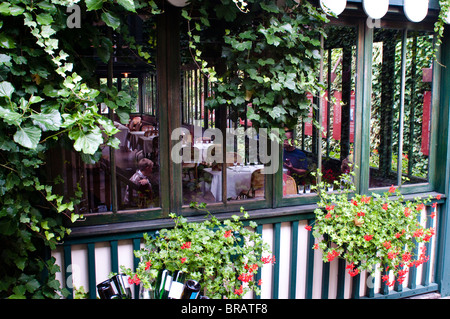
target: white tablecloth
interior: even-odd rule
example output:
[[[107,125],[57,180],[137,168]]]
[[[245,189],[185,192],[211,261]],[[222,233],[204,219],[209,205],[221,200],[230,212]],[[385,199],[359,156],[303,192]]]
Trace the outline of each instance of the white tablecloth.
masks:
[[[118,122],[114,122],[115,127],[119,129],[120,131],[114,135],[114,136],[120,140],[120,147],[122,148],[126,148],[127,146],[127,137],[129,133],[129,131],[128,127]]]
[[[145,154],[150,154],[153,150],[153,139],[159,135],[153,135],[151,136],[138,136],[138,143],[137,147],[140,151],[142,149],[144,153]]]
[[[251,184],[251,176],[253,172],[264,167],[263,165],[250,165],[248,166],[241,166],[236,169],[233,167],[229,167],[227,170],[227,198],[235,198],[243,191],[249,191]],[[205,183],[205,190],[210,191],[213,195],[217,201],[222,201],[222,171],[214,171],[210,168],[205,168],[204,171],[212,175],[211,183]]]
[[[138,140],[139,136],[141,136],[143,137],[145,133],[145,131],[131,131],[129,132],[130,140],[130,146],[132,150],[138,149],[137,148],[138,144]]]

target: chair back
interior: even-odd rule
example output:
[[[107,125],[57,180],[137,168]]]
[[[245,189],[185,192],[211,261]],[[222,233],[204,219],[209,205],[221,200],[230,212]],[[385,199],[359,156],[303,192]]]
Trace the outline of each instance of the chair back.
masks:
[[[282,192],[286,195],[293,195],[297,194],[297,188],[296,183],[293,177],[286,175],[284,175],[285,180],[284,185],[284,192]]]
[[[131,120],[130,121],[128,127],[130,131],[138,131],[140,130],[142,125],[142,121],[141,117],[135,117]]]

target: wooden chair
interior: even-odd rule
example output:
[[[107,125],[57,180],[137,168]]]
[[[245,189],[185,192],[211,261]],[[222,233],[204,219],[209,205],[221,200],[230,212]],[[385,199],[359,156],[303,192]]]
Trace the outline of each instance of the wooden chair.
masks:
[[[150,132],[154,130],[154,126],[152,125],[142,125],[141,129],[140,130],[145,132],[144,136],[145,135],[148,136],[146,135],[149,131]]]
[[[297,194],[297,187],[294,178],[288,175],[284,174],[283,176],[284,184],[284,192],[283,190],[284,195],[293,195]]]
[[[252,173],[251,180],[251,186],[248,195],[248,197],[253,197],[251,198],[258,197],[264,197],[265,174],[262,174],[262,169],[258,169]]]
[[[130,120],[128,127],[130,131],[140,131],[142,125],[142,121],[141,117],[134,117],[134,118]]]
[[[193,170],[194,174],[194,179],[198,179],[198,172],[197,170],[200,152],[198,148],[196,147],[183,147],[181,150],[181,154],[186,154],[183,152],[189,152],[190,150],[190,160],[185,162],[186,161],[182,161],[182,171],[186,173],[190,180],[191,176],[192,175],[190,175]]]

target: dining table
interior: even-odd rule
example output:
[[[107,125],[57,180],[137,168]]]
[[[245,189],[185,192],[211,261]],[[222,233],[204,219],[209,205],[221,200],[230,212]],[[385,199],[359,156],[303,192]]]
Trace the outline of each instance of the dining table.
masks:
[[[131,150],[137,150],[139,138],[141,136],[143,137],[145,133],[145,131],[131,131],[129,132],[129,136],[130,146]]]
[[[138,137],[137,148],[138,150],[142,150],[144,154],[151,154],[153,151],[153,140],[160,135],[151,135],[147,136],[143,135],[139,135]]]
[[[263,169],[265,165],[240,165],[233,167],[228,167],[226,172],[227,180],[227,198],[235,198],[243,192],[249,191],[251,187],[251,177],[254,172],[259,169]],[[214,170],[211,168],[205,168],[203,171],[211,175],[211,182],[205,182],[205,191],[210,191],[214,197],[217,202],[222,201],[222,170]]]
[[[127,139],[129,132],[129,128],[119,122],[115,121],[114,124],[117,129],[120,131],[115,134],[115,137],[119,139],[120,143],[120,148],[123,149],[127,148]]]

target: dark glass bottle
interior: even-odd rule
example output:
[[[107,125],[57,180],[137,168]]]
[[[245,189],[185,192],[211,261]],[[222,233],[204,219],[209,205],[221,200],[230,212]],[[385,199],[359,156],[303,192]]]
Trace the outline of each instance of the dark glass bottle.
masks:
[[[198,296],[201,288],[200,284],[197,281],[190,279],[185,282],[184,289],[182,294],[181,299],[197,299]]]
[[[97,285],[97,289],[100,299],[122,299],[120,293],[115,284],[113,279],[108,279],[104,281]]]
[[[157,278],[155,289],[156,289],[155,298],[158,299],[167,299],[171,285],[172,281],[172,276],[171,272],[167,270],[162,270],[159,274]]]
[[[132,297],[130,284],[128,282],[126,275],[122,274],[120,274],[112,277],[117,289],[119,290],[120,295],[122,299],[131,299]]]

